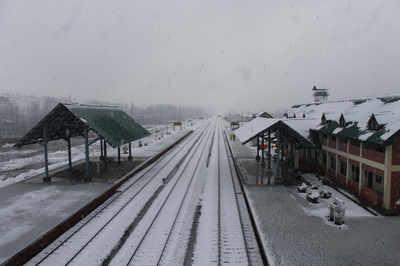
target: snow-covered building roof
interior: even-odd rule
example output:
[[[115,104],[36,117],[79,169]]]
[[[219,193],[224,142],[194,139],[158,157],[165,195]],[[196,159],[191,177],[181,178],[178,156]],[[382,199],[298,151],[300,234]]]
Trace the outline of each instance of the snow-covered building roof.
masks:
[[[288,112],[293,113],[298,117],[305,115],[306,119],[310,119],[309,129],[320,131],[329,134],[333,134],[340,137],[357,139],[357,140],[370,142],[381,145],[386,145],[391,143],[393,139],[400,131],[400,97],[395,96],[389,97],[367,98],[362,99],[341,101],[322,103],[304,104],[292,106]],[[368,125],[373,114],[376,120],[378,127],[371,129]],[[326,123],[321,123],[321,117],[324,115]],[[344,124],[339,123],[342,114],[344,119]]]
[[[264,111],[262,112],[260,112],[255,115],[257,117],[272,118],[274,117],[269,113]]]

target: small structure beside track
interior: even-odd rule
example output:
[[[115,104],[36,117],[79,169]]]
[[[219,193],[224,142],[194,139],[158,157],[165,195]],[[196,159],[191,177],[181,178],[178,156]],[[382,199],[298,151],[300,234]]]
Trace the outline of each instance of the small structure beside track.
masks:
[[[127,114],[118,108],[113,106],[86,105],[78,104],[64,104],[60,103],[49,113],[34,127],[23,137],[16,143],[16,147],[37,143],[41,143],[44,147],[45,167],[45,182],[50,182],[51,178],[49,174],[48,159],[48,151],[47,146],[48,142],[63,139],[67,142],[69,168],[72,169],[71,146],[71,138],[82,136],[85,140],[85,180],[90,180],[89,171],[89,146],[95,142],[100,141],[101,153],[100,159],[107,163],[107,143],[118,150],[118,162],[121,162],[120,149],[121,145],[129,144],[129,158],[132,158],[131,142],[150,135],[150,133]],[[94,138],[89,142],[89,136]]]

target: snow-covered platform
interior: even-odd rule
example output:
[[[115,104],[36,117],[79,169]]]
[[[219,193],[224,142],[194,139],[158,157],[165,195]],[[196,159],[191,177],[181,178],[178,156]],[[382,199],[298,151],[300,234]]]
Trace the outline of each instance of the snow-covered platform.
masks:
[[[4,261],[59,223],[85,205],[104,191],[111,186],[111,184],[101,183],[91,183],[70,185],[66,184],[53,184],[47,185],[39,184],[17,183],[0,189],[0,263]]]
[[[296,187],[279,185],[271,186],[258,186],[247,184],[245,188],[259,230],[262,234],[263,242],[269,261],[271,265],[397,265],[400,260],[400,254],[397,249],[400,244],[399,229],[400,217],[379,217],[375,216],[339,193],[334,195],[345,201],[346,209],[345,224],[340,226],[335,225],[327,220],[329,199],[321,199],[319,204],[314,204],[307,201],[304,195],[297,192]],[[249,147],[236,145],[230,141],[236,160],[241,162],[240,169],[251,175],[257,172],[257,163],[253,152]],[[249,163],[243,163],[246,159]]]
[[[14,178],[10,178],[0,183],[0,264],[6,260],[77,211],[112,186],[113,182],[99,182],[95,181],[91,183],[78,183],[72,184],[64,180],[59,182],[55,178],[53,183],[47,184],[42,184],[43,168],[39,168],[32,170],[27,170]],[[145,158],[153,156],[166,148],[188,132],[189,128],[166,135],[153,135],[141,140],[147,145],[140,147],[134,146],[133,151],[135,158]],[[35,153],[35,158],[28,157],[19,159],[19,157],[13,158],[9,160],[0,161],[0,166],[9,169],[13,169],[14,164],[23,160],[30,164],[40,162],[42,155]],[[50,153],[50,158],[57,157],[61,158],[52,165],[57,169],[62,170],[66,168],[66,152],[56,151]],[[82,157],[83,150],[82,145],[73,148],[73,152],[75,164],[79,164]],[[99,155],[99,148],[96,144],[92,146],[91,155]],[[116,150],[110,148],[110,156],[115,155]],[[7,147],[7,152],[21,152]],[[128,155],[122,154],[122,158]],[[21,167],[16,164],[16,168]]]
[[[274,185],[276,180],[275,179],[275,172],[276,166],[273,160],[271,162],[271,169],[268,168],[266,159],[263,163],[261,160],[257,161],[255,159],[257,153],[256,151],[256,147],[252,148],[250,144],[242,145],[236,138],[234,141],[230,140],[229,142],[232,148],[232,152],[234,153],[236,161],[240,170],[242,174],[242,180],[245,184],[250,185]]]

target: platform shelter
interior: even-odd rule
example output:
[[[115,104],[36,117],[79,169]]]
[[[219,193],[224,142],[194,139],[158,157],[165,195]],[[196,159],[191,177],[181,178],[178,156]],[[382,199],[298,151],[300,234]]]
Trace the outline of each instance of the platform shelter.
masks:
[[[251,121],[242,125],[239,129],[232,131],[243,145],[251,141],[256,140],[257,150],[256,160],[265,163],[265,151],[267,148],[267,161],[268,169],[271,169],[272,154],[271,153],[273,144],[276,148],[277,170],[277,176],[282,176],[282,170],[293,169],[297,169],[299,164],[299,150],[304,149],[313,149],[314,145],[307,137],[304,130],[302,128],[306,129],[308,125],[307,120],[297,119],[299,120],[272,119],[257,117]]]
[[[118,150],[118,162],[121,162],[120,145],[129,144],[129,158],[132,158],[132,153],[131,142],[150,135],[148,131],[139,124],[130,116],[118,108],[111,106],[88,105],[78,104],[66,104],[60,103],[51,111],[35,126],[23,137],[15,144],[18,147],[31,144],[42,144],[44,148],[45,166],[46,178],[43,180],[47,182],[51,181],[49,174],[48,161],[48,142],[62,139],[67,142],[69,168],[72,168],[71,147],[71,138],[76,137],[83,137],[85,141],[85,178],[89,179],[89,146],[95,142],[100,141],[101,153],[101,159],[107,162],[107,143]]]

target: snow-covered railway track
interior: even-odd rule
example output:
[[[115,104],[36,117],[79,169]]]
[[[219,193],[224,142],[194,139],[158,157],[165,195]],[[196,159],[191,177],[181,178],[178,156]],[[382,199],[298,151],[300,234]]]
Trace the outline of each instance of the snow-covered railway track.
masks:
[[[229,164],[225,148],[221,123],[219,123],[218,130],[218,191],[219,189],[218,198],[219,209],[218,216],[219,230],[218,235],[219,245],[218,265],[226,264],[233,265],[248,265],[248,258],[245,240],[243,236],[243,230],[237,207],[237,202],[235,197],[235,193],[232,181],[232,176],[229,170]]]
[[[97,245],[92,243],[99,239],[104,239],[103,235],[111,236],[110,239],[105,238],[105,249],[100,249],[102,253],[106,253],[121,236],[121,235],[108,228],[117,226],[119,233],[123,232],[124,227],[129,224],[120,220],[129,221],[135,219],[134,215],[138,215],[143,208],[142,205],[148,202],[148,198],[156,192],[164,178],[168,178],[168,175],[173,172],[175,167],[182,159],[182,155],[186,154],[187,150],[201,137],[205,130],[204,131],[193,135],[167,154],[157,163],[139,173],[137,178],[134,178],[121,188],[119,193],[106,202],[90,215],[64,234],[56,241],[28,263],[30,265],[56,265],[81,264],[76,259],[87,254],[86,249],[96,249]],[[105,256],[98,255],[95,265],[100,263]],[[138,204],[131,204],[133,202]]]
[[[258,254],[253,252],[255,244],[248,235],[251,226],[245,219],[248,214],[241,204],[242,203],[238,197],[242,192],[237,186],[232,168],[225,136],[223,130],[222,121],[219,122],[218,130],[218,198],[218,265],[261,265],[262,261],[258,258]]]
[[[198,130],[165,155],[156,163],[141,171],[119,188],[118,192],[110,199],[66,233],[32,260],[28,264],[41,265],[196,265],[259,265],[266,264],[260,257],[260,250],[255,239],[254,224],[250,217],[242,186],[238,177],[235,163],[220,118]]]
[[[111,262],[111,265],[158,265],[163,264],[163,257],[166,251],[179,216],[180,216],[190,190],[193,186],[193,181],[201,161],[203,161],[203,155],[211,134],[210,128],[195,147],[201,149],[194,149],[185,161],[185,165],[181,168],[176,178],[170,185],[170,190],[165,192],[159,204],[155,204],[148,217],[146,217],[146,222],[141,223],[138,228],[129,238],[120,251]]]
[[[229,171],[231,178],[238,214],[239,219],[242,230],[242,236],[244,240],[244,243],[249,266],[267,264],[266,261],[264,262],[259,249],[258,244],[255,238],[255,232],[252,226],[250,217],[246,205],[244,196],[244,192],[241,187],[239,178],[235,171],[235,163],[229,147],[228,139],[224,131],[223,134],[223,140],[228,161]]]

